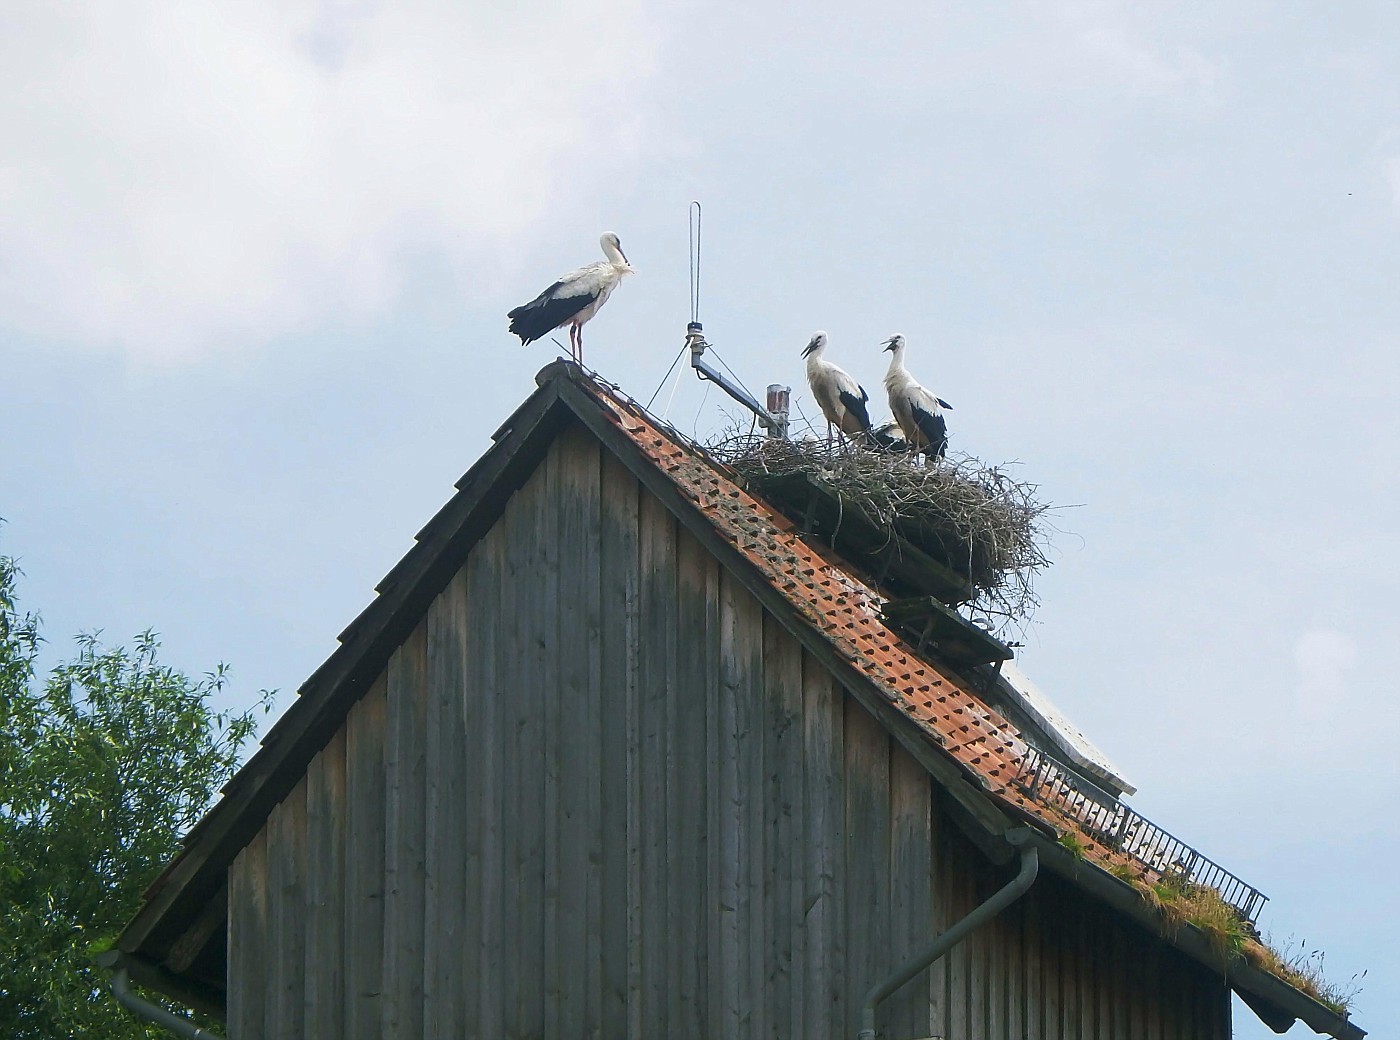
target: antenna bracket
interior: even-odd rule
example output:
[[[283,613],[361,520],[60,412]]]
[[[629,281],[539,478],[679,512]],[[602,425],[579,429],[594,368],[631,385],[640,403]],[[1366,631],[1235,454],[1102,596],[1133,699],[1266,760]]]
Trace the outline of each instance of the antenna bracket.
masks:
[[[775,384],[768,387],[768,408],[763,407],[745,390],[707,361],[704,356],[706,349],[711,346],[705,341],[702,323],[695,321],[687,325],[686,344],[690,351],[691,366],[701,380],[707,380],[714,383],[737,402],[750,410],[771,437],[786,439],[789,425],[788,398],[791,389]]]

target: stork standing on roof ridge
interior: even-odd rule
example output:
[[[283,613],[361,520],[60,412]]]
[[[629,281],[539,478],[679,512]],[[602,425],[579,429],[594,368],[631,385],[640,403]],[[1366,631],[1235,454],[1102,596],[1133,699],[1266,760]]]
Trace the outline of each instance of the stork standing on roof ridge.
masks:
[[[827,440],[830,445],[833,426],[842,433],[851,436],[870,436],[871,424],[867,409],[868,395],[850,374],[822,357],[829,338],[824,331],[816,331],[801,355],[806,358],[806,375],[812,393],[827,421]]]
[[[567,324],[569,329],[571,355],[576,362],[582,363],[582,326],[595,315],[626,275],[634,271],[621,249],[618,235],[609,231],[601,236],[600,244],[606,259],[583,266],[562,276],[533,300],[508,312],[509,331],[520,338],[522,345],[530,343]]]
[[[942,409],[951,409],[951,405],[931,393],[917,382],[907,370],[904,363],[906,340],[902,334],[893,334],[883,345],[883,349],[892,353],[892,358],[884,380],[891,410],[911,450],[924,453],[929,458],[944,458],[948,439],[946,422],[942,414]]]

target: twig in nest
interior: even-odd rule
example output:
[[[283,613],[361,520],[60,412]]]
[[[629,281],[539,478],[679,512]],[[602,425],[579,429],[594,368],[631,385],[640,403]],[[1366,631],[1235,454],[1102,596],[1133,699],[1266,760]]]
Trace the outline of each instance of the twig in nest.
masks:
[[[1049,564],[1042,518],[1049,508],[1036,499],[1037,485],[1015,480],[1006,465],[992,467],[966,455],[953,456],[925,466],[906,453],[870,449],[853,444],[827,445],[817,440],[793,441],[731,433],[708,444],[709,451],[747,479],[761,480],[765,476],[799,473],[840,493],[840,498],[856,501],[873,522],[919,547],[965,577],[974,590],[973,609],[998,620],[1001,629],[1009,622],[1026,622],[1038,604],[1032,583],[1035,574]]]

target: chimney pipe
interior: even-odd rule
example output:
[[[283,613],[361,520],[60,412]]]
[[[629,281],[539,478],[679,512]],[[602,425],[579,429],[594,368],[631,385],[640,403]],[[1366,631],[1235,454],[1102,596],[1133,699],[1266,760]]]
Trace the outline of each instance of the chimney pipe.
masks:
[[[787,439],[791,388],[780,384],[770,384],[767,388],[766,409],[776,422],[766,428],[769,436],[783,439]]]

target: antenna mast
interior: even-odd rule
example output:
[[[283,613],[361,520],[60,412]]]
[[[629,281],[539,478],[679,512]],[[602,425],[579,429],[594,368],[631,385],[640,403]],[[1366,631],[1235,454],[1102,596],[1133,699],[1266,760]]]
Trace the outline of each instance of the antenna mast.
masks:
[[[691,366],[702,381],[707,380],[716,384],[733,399],[751,411],[770,437],[786,439],[788,435],[790,388],[779,384],[770,384],[767,388],[766,408],[758,403],[746,389],[717,369],[704,357],[705,351],[711,347],[704,338],[703,326],[699,319],[700,283],[700,242],[702,210],[699,201],[692,201],[689,212],[690,224],[690,287],[691,321],[687,324],[686,344],[690,352]]]

